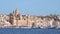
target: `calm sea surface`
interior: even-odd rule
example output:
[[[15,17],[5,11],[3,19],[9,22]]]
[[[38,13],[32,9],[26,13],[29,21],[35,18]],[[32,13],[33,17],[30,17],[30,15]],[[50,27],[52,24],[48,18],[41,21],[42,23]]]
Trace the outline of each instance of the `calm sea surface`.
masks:
[[[0,28],[0,34],[60,34],[60,29],[29,29],[17,28]]]

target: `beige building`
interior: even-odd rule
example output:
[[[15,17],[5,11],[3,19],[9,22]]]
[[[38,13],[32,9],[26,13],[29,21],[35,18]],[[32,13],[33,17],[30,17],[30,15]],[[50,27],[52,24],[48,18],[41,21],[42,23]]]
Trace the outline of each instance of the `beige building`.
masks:
[[[30,18],[30,15],[21,15],[18,10],[17,8],[14,12],[13,10],[13,13],[10,14],[10,23],[15,26],[18,26],[29,27],[27,26],[32,27],[32,21],[28,18]]]
[[[4,27],[9,26],[11,25],[9,21],[9,16],[8,15],[0,14],[0,27]]]
[[[3,14],[1,15],[0,13],[0,26],[8,27],[13,26],[15,26],[23,28],[54,28],[52,27],[60,28],[60,16],[53,16],[55,15],[49,16],[36,16],[28,15],[24,15],[20,14],[18,9],[17,9],[8,15],[4,15]]]

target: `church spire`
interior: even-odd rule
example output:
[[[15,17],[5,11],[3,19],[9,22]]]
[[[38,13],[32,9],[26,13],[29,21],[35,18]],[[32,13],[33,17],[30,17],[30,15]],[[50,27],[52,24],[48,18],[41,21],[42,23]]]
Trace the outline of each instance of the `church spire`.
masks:
[[[16,7],[15,14],[16,15],[20,14],[19,13],[19,11]]]
[[[19,11],[16,7],[15,13],[19,13]]]

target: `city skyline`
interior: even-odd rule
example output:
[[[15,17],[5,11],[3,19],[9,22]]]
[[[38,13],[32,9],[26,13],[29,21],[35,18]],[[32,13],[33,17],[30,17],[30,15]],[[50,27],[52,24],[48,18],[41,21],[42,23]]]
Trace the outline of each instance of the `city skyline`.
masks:
[[[59,14],[60,16],[60,1],[59,3],[60,0],[3,0],[5,1],[1,0],[0,1],[0,14],[9,14],[10,13],[17,8],[18,8],[21,14],[25,14],[36,15],[40,15],[38,16],[42,15],[46,15],[55,14]]]
[[[33,16],[26,14],[28,15],[22,15],[21,12],[20,14],[18,9],[16,9],[14,10],[14,11],[7,15],[5,14],[0,14],[0,28],[15,28],[13,27],[18,28],[58,28],[56,29],[60,28],[60,15],[52,15],[40,16],[35,16],[37,15]]]
[[[18,33],[23,34],[60,34],[60,0],[0,0],[0,33],[3,34],[20,34]]]

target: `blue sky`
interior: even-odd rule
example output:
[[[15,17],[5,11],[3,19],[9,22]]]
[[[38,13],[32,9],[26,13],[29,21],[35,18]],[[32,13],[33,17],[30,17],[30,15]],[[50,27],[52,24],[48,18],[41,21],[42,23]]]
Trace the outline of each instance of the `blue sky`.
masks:
[[[56,14],[60,14],[60,0],[0,0],[0,14],[9,14],[10,13],[17,8],[18,8],[21,14],[25,14],[36,15],[43,15]]]

